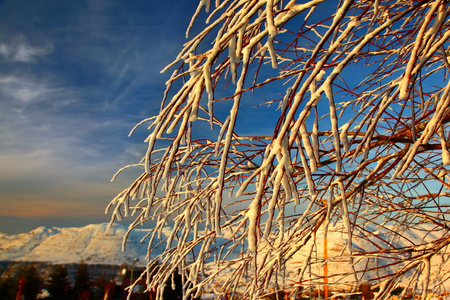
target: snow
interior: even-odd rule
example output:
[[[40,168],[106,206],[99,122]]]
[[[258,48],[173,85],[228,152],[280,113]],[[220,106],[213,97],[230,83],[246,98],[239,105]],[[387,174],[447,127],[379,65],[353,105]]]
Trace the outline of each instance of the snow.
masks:
[[[27,233],[16,235],[0,234],[0,260],[5,261],[29,261],[59,263],[78,263],[81,261],[92,264],[106,264],[119,265],[125,262],[131,262],[135,258],[139,259],[138,264],[144,265],[146,261],[147,247],[147,242],[139,242],[149,231],[141,228],[133,231],[128,238],[126,251],[122,252],[121,247],[123,236],[127,230],[126,226],[116,224],[109,228],[107,223],[99,224],[89,225],[79,228],[74,227],[66,228],[52,227],[54,228],[39,227]],[[159,248],[153,250],[156,254],[163,250]],[[168,234],[166,229],[162,234]]]
[[[442,157],[443,165],[446,166],[450,165],[450,152],[448,149],[447,144],[447,140],[446,140],[444,131],[443,126],[440,126],[439,131],[440,141],[441,139]]]
[[[237,62],[238,60],[236,54],[236,35],[233,35],[230,40],[229,47],[230,66],[231,68],[232,80],[233,84],[236,84],[236,79],[237,75],[236,74],[237,66]]]
[[[28,261],[58,263],[78,263],[82,261],[91,264],[102,264],[119,265],[123,263],[132,263],[134,258],[138,258],[137,265],[146,265],[146,242],[139,242],[149,231],[145,229],[137,229],[131,232],[127,244],[126,252],[121,251],[122,238],[127,230],[126,226],[116,224],[109,228],[108,223],[88,225],[80,228],[54,228],[39,227],[27,233],[16,235],[10,235],[0,234],[0,260],[7,261]],[[352,245],[348,244],[348,228],[342,220],[330,225],[327,235],[328,241],[328,268],[330,283],[340,282],[344,287],[346,281],[352,281],[352,277],[341,274],[352,274],[355,268],[361,280],[392,274],[399,270],[404,264],[390,265],[396,258],[396,254],[377,256],[355,256],[352,267],[351,258],[348,252],[348,246],[352,246],[354,253],[378,251],[382,248],[390,248],[382,241],[387,241],[399,249],[405,249],[409,247],[415,247],[416,251],[420,251],[419,244],[429,248],[429,243],[440,238],[445,232],[437,231],[430,225],[423,225],[404,231],[402,240],[389,238],[390,230],[394,230],[388,226],[375,232],[372,227],[366,229],[374,233],[370,241],[362,238],[355,232],[352,237]],[[286,282],[298,278],[299,269],[319,275],[318,282],[323,266],[323,241],[324,231],[321,227],[317,232],[316,247],[312,248],[307,247],[313,240],[308,241],[306,247],[312,251],[294,251],[295,245],[289,248],[295,252],[292,257],[288,254],[283,257],[291,257],[286,265]],[[447,253],[443,250],[440,254],[423,263],[425,276],[428,272],[432,281],[428,284],[431,286],[442,279],[443,274],[450,272],[450,266],[448,262],[444,262],[447,258]],[[217,278],[205,287],[208,291],[214,291],[213,286],[219,286],[234,274],[232,267],[218,266],[211,262],[206,265],[207,273],[215,272],[225,267]],[[258,240],[254,231],[254,243],[258,243],[259,255],[260,259],[268,255],[266,264],[278,264],[279,253],[273,252],[273,247],[269,245],[265,246],[265,239]],[[165,246],[161,245],[151,250],[154,256],[161,254]],[[165,227],[162,233],[163,239],[171,234],[171,228]],[[304,264],[308,257],[312,258],[313,264]],[[223,243],[224,239],[217,239],[216,243]],[[444,282],[446,288],[450,287],[450,283]],[[375,268],[381,265],[387,266],[380,269]],[[248,214],[248,217],[254,218],[257,216]],[[403,257],[399,252],[398,257]],[[255,201],[255,211],[257,205]]]
[[[259,214],[259,198],[257,197],[253,200],[247,213],[247,216],[249,220],[248,241],[248,245],[249,251],[255,253],[257,248],[257,240],[258,242],[257,235],[257,222]]]
[[[443,148],[442,156],[443,164],[443,165],[448,166],[450,165],[450,151],[447,151],[449,150]]]
[[[381,255],[352,256],[344,249],[348,248],[347,230],[344,222],[340,221],[335,224],[330,223],[327,234],[328,254],[328,275],[329,281],[333,288],[346,289],[357,281],[363,281],[375,278],[383,278],[388,275],[396,274],[399,270],[408,265],[408,260],[397,264],[395,263],[405,258],[401,252]],[[322,238],[325,234],[323,226],[316,233],[315,241],[309,240],[304,248],[312,251],[293,250],[294,245],[289,246],[295,253],[286,264],[286,277],[284,283],[294,281],[299,278],[299,273],[307,272],[303,278],[311,281],[310,285],[321,284],[323,279],[322,275],[324,263],[324,242]],[[388,241],[393,244],[400,250],[422,244],[426,247],[428,242],[439,238],[445,233],[441,231],[436,231],[430,226],[422,225],[404,232],[405,238],[400,241],[389,239],[389,225],[378,236],[374,235],[369,241],[357,234],[353,235],[352,242],[354,254],[364,252],[369,253],[378,251],[382,248],[389,248],[381,239]],[[447,260],[447,253],[442,253],[422,262],[412,262],[420,269],[425,268],[418,280],[426,286],[425,276],[429,275],[431,280],[428,286],[432,286],[446,277],[450,270],[450,265]],[[258,267],[265,268],[270,264],[277,264],[279,253],[275,252],[273,246],[262,239],[259,243]],[[233,267],[221,272],[221,275],[215,279],[214,286],[222,286],[228,278],[233,275]],[[207,266],[207,273],[214,273],[219,267],[210,262]],[[450,287],[450,283],[442,282],[446,289]],[[309,264],[304,264],[308,258],[313,261]],[[309,247],[313,242],[317,243],[315,247]],[[407,274],[412,275],[414,268]],[[285,258],[291,255],[284,255],[281,259]],[[353,277],[355,269],[357,278]],[[370,231],[371,227],[366,229]]]

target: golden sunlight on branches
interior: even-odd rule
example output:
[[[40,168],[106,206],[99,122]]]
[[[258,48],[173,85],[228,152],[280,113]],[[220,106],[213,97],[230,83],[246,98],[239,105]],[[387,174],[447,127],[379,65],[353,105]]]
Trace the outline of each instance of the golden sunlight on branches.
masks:
[[[184,274],[186,295],[196,296],[220,282],[214,289],[218,296],[229,293],[236,298],[259,299],[273,291],[307,295],[325,286],[334,295],[362,294],[361,285],[369,283],[375,299],[387,299],[395,289],[401,288],[403,296],[412,293],[425,299],[428,292],[442,294],[449,285],[448,244],[450,238],[448,225],[450,154],[450,91],[448,54],[450,31],[448,1],[328,1],[322,0],[300,1],[264,0],[216,1],[215,8],[206,0],[201,0],[187,33],[204,7],[208,9],[208,24],[184,45],[178,56],[164,71],[173,69],[158,115],[139,124],[148,124],[148,149],[140,164],[144,172],[109,204],[113,221],[124,216],[134,216],[130,230],[143,223],[154,224],[149,240],[149,257],[163,265],[156,274],[144,273],[150,289],[157,289],[160,298],[167,281],[176,270]],[[171,233],[165,243],[166,251],[154,258],[150,252],[158,236],[168,225]],[[419,231],[421,239],[412,238]],[[323,265],[329,270],[324,277]],[[324,256],[324,235],[327,239]]]

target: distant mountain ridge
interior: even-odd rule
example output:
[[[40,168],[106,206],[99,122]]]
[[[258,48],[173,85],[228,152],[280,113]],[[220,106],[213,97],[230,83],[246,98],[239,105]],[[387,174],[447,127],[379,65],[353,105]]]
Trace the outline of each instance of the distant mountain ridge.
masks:
[[[27,233],[15,235],[8,235],[0,233],[0,262],[40,262],[52,264],[76,264],[82,262],[93,265],[110,265],[119,266],[123,264],[131,265],[135,258],[139,258],[135,266],[144,266],[147,262],[147,255],[148,240],[141,241],[148,233],[149,229],[136,229],[131,232],[127,241],[126,251],[122,251],[122,239],[129,228],[120,224],[115,224],[110,228],[107,223],[89,225],[79,228],[39,227]],[[404,239],[400,241],[387,239],[386,232],[370,231],[374,233],[374,240],[370,241],[353,236],[352,242],[354,249],[363,249],[368,252],[387,247],[383,241],[389,241],[400,249],[406,248],[412,245],[426,245],[433,240],[439,239],[445,232],[434,230],[432,226],[421,225],[403,232]],[[353,269],[349,261],[349,256],[344,253],[348,241],[342,229],[342,223],[338,222],[335,226],[331,226],[328,235],[328,269],[330,280],[336,281],[345,280],[340,274],[351,274]],[[391,265],[392,261],[405,258],[400,252],[398,257],[386,255],[364,259],[360,258],[354,263],[354,268],[360,271],[361,281],[396,273],[404,264]],[[431,269],[430,276],[433,283],[440,283],[442,276],[449,276],[450,270],[449,250],[445,248],[432,258],[430,262]],[[304,251],[299,251],[292,258],[286,268],[286,278],[297,278],[299,269],[303,264],[308,254]],[[322,267],[321,258],[323,254],[323,229],[317,231],[317,247],[315,255],[316,263],[311,266],[313,272],[319,281]],[[154,245],[158,245],[152,249],[152,255],[156,256],[163,253],[165,242],[155,241]],[[233,276],[233,268],[223,270],[223,276],[218,281],[224,280],[229,276]],[[160,236],[163,240],[169,235],[171,228],[165,228]],[[215,271],[217,267],[212,263],[205,267],[210,271]],[[450,290],[450,279],[443,282],[444,287]],[[226,238],[217,238],[216,242],[220,245]],[[380,269],[376,266],[386,266]]]
[[[140,242],[143,237],[148,233],[148,230],[142,229],[133,230],[128,238],[126,251],[122,251],[122,238],[127,231],[127,227],[119,224],[114,224],[111,228],[107,222],[100,224],[93,224],[82,227],[71,227],[65,228],[55,227],[49,228],[41,226],[27,233],[15,235],[7,235],[0,232],[0,261],[23,261],[46,262],[58,264],[78,263],[82,261],[89,264],[104,264],[119,265],[123,263],[129,264],[136,258],[138,258],[137,265],[144,265],[146,261],[147,246],[147,242]],[[158,247],[153,251],[158,252]]]

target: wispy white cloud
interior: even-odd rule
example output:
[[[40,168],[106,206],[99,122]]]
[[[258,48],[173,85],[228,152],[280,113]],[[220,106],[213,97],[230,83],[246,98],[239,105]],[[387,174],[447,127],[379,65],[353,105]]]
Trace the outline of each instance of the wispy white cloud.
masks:
[[[25,35],[20,34],[16,37],[9,43],[0,43],[0,53],[6,61],[15,62],[22,62],[26,63],[35,61],[37,57],[47,55],[53,52],[53,45],[47,42],[43,45],[37,46],[30,44]]]
[[[0,10],[0,176],[0,216],[27,218],[40,215],[46,218],[59,216],[63,219],[70,219],[64,212],[74,212],[78,216],[86,215],[100,207],[100,216],[106,203],[123,187],[132,180],[134,169],[122,173],[113,185],[109,182],[113,174],[124,165],[138,162],[145,153],[146,146],[143,142],[147,133],[144,125],[132,138],[127,137],[129,131],[136,123],[158,111],[168,73],[161,76],[159,72],[176,54],[184,38],[184,31],[175,30],[177,26],[184,29],[190,18],[182,7],[168,5],[163,1],[114,2],[93,0],[68,2],[55,1],[43,6],[32,0],[7,1],[8,6]],[[98,200],[102,205],[93,205]],[[169,14],[175,21],[169,21]]]
[[[54,105],[62,106],[74,101],[75,91],[68,88],[57,87],[59,86],[48,82],[44,79],[37,79],[27,76],[19,76],[13,75],[1,76],[0,74],[0,94],[2,97],[3,101],[7,101],[18,111],[23,110],[25,106],[34,103],[49,101],[55,101]]]

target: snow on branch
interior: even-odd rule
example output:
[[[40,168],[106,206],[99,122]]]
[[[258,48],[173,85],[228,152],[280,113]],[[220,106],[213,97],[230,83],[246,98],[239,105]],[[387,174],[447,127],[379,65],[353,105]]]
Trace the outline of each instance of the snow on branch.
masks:
[[[209,1],[201,0],[186,33],[199,30],[183,47],[178,56],[163,71],[174,69],[168,81],[160,113],[139,123],[134,131],[149,123],[148,148],[141,161],[130,166],[143,168],[142,175],[110,202],[112,221],[133,217],[129,230],[147,222],[153,226],[149,237],[149,271],[156,260],[161,266],[147,281],[148,289],[156,289],[158,299],[162,299],[163,291],[174,272],[182,273],[185,296],[198,296],[205,291],[237,298],[259,299],[273,292],[308,295],[318,291],[325,296],[363,294],[369,284],[375,299],[384,299],[400,288],[402,295],[420,295],[424,300],[428,293],[440,294],[450,286],[447,244],[450,240],[448,218],[450,147],[450,90],[448,54],[450,33],[449,4],[445,0],[407,1],[312,0],[308,1],[254,0],[216,1],[214,9]],[[209,15],[206,25],[198,27],[194,22],[204,9]],[[165,246],[163,253],[152,253],[158,242]]]

